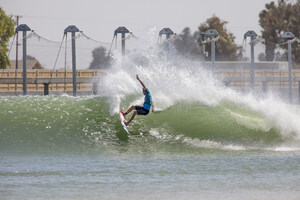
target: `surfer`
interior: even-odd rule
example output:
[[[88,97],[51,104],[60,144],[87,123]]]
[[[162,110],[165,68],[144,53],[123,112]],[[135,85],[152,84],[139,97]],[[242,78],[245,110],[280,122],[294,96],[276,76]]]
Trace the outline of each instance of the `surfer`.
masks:
[[[136,115],[148,115],[149,112],[151,107],[152,107],[152,112],[154,112],[154,106],[152,102],[152,98],[150,93],[146,86],[145,85],[140,79],[138,75],[136,75],[137,80],[139,81],[143,88],[143,93],[145,96],[145,98],[143,106],[137,106],[139,105],[133,106],[132,106],[124,113],[121,109],[121,113],[125,116],[124,117],[130,113],[131,111],[135,110],[135,111],[132,115],[130,119],[126,122],[124,122],[126,126],[128,126],[130,122],[134,119]]]

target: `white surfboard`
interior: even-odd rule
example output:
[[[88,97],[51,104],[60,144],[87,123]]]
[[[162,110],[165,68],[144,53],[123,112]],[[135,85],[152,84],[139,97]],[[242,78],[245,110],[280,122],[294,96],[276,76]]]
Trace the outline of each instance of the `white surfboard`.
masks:
[[[125,117],[124,116],[120,111],[119,113],[120,121],[124,130],[125,130],[128,135],[129,135],[129,132],[127,127],[124,122],[125,122]]]

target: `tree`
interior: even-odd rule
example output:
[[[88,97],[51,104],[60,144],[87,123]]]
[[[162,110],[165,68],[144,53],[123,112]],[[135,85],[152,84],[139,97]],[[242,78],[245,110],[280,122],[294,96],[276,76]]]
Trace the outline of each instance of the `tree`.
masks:
[[[200,58],[201,50],[200,52],[200,47],[197,41],[199,37],[199,32],[196,32],[192,35],[190,28],[186,27],[176,39],[172,41],[173,46],[174,46],[178,53],[179,53],[184,56],[191,58]]]
[[[26,57],[27,60],[36,60],[36,58],[34,56],[28,55]]]
[[[283,33],[287,31],[292,31],[290,26],[296,22],[298,27],[299,23],[299,19],[292,16],[297,13],[294,10],[292,4],[288,3],[284,0],[279,0],[277,5],[273,1],[270,3],[265,5],[266,9],[260,12],[259,17],[259,22],[261,27],[263,28],[262,33],[262,37],[267,40],[266,44],[265,55],[267,61],[273,61],[275,56],[276,44],[280,43],[280,38]],[[299,14],[295,16],[299,16]],[[299,5],[299,0],[298,3]]]
[[[106,48],[102,47],[97,47],[92,51],[93,59],[89,67],[89,69],[106,69],[110,67],[112,65],[110,64],[112,59],[106,52]]]
[[[4,69],[5,68],[8,66],[10,66],[10,61],[7,55],[8,51],[7,43],[8,43],[10,36],[11,38],[14,34],[14,28],[15,24],[13,20],[5,14],[1,7],[0,10],[0,68]]]
[[[299,37],[300,31],[300,26],[299,28],[300,20],[300,0],[294,1],[282,0],[278,0],[277,4],[273,1],[265,6],[266,8],[265,10],[261,11],[259,15],[260,19],[260,24],[263,29],[262,32],[262,36],[268,41],[272,41],[266,43],[266,60],[273,61],[275,57],[276,46],[272,43],[280,43],[281,41],[280,36],[285,32],[290,32],[294,33],[296,37]],[[300,46],[294,42],[292,45],[293,57],[293,61],[299,64],[300,62]],[[281,57],[278,55],[276,59],[280,58],[282,60],[285,59],[287,52],[287,45],[283,45],[279,47],[285,50],[284,54]]]
[[[198,28],[200,32],[204,32],[210,29],[214,29],[218,31],[219,35],[223,37],[226,40],[218,40],[216,43],[216,60],[237,60],[237,50],[238,48],[234,41],[235,40],[235,36],[227,30],[225,26],[228,22],[222,20],[216,16],[214,16],[206,20],[206,22],[201,24],[199,28]],[[211,46],[206,44],[206,50],[211,53]],[[199,41],[200,45],[202,45],[202,41]],[[207,59],[210,59],[210,55],[209,58]]]
[[[300,26],[299,28],[300,20],[300,2],[299,0],[294,4],[292,6],[292,13],[289,19],[290,19],[289,24],[288,22],[288,27],[287,31],[289,31],[295,34],[295,36],[299,38],[300,36]],[[295,61],[298,65],[300,62],[300,45],[296,44],[298,43],[293,43],[292,45],[293,57],[293,61]],[[287,44],[285,47],[286,51],[285,53],[287,54]]]
[[[258,60],[261,61],[266,61],[266,57],[264,53],[260,53],[258,56]]]

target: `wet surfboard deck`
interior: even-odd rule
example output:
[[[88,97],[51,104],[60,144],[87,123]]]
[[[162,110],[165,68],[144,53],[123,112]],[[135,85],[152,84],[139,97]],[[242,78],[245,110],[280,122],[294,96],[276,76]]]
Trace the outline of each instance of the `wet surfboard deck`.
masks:
[[[121,124],[124,130],[126,131],[127,135],[130,135],[127,127],[124,122],[125,122],[125,118],[120,109],[119,115]]]

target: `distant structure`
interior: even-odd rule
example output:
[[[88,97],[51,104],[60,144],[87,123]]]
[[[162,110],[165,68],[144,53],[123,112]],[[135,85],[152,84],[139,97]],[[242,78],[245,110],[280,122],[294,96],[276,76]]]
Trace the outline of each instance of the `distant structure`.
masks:
[[[169,28],[163,28],[159,33],[159,37],[162,37],[162,35],[166,35],[166,39],[169,39],[173,34],[174,36],[174,32]]]
[[[38,60],[34,59],[27,59],[26,62],[26,68],[29,69],[44,69],[44,68],[40,63]],[[11,66],[7,66],[7,69],[15,69],[16,63],[22,70],[23,66],[23,60],[18,60],[18,62],[15,61],[17,60],[11,60]]]
[[[212,38],[210,39],[211,41],[211,58],[212,68],[212,72],[214,75],[215,67],[215,38],[219,36],[219,33],[214,29],[211,29],[207,30],[204,34],[204,36],[207,38],[208,37]]]
[[[291,44],[292,46],[292,41],[295,37],[296,36],[292,33],[290,32],[286,32],[280,37],[283,39],[288,40],[288,59],[289,71],[288,69],[289,73],[289,101],[292,102],[293,93],[292,90],[293,89],[292,82],[292,48]]]
[[[159,37],[161,41],[163,35],[167,36],[166,37],[166,40],[169,40],[170,39],[173,34],[174,36],[174,32],[169,28],[163,28],[159,33]],[[167,50],[169,50],[170,46],[169,47],[169,43],[164,44],[166,45]]]
[[[15,30],[15,32],[23,32],[23,63],[23,95],[27,95],[27,69],[26,65],[27,53],[27,31],[31,31],[31,29],[25,24],[20,24]]]
[[[130,33],[128,29],[126,27],[122,26],[118,27],[114,32],[114,37],[117,37],[118,34],[121,34],[122,46],[122,54],[125,55],[125,35],[126,33]]]
[[[254,90],[255,86],[255,72],[254,55],[254,41],[258,36],[254,31],[251,30],[247,31],[244,35],[244,39],[247,39],[245,38],[250,37],[251,39],[251,45],[250,43],[251,47],[251,89]]]
[[[72,39],[72,67],[73,85],[73,96],[76,96],[77,92],[77,83],[76,76],[77,78],[76,61],[76,55],[75,38],[75,33],[81,31],[74,25],[70,25],[64,30],[64,34],[67,35],[67,33],[71,33]],[[48,87],[49,83],[48,85],[45,85],[45,88]],[[45,90],[47,90],[46,88]]]

